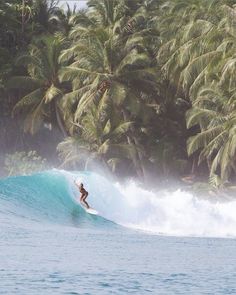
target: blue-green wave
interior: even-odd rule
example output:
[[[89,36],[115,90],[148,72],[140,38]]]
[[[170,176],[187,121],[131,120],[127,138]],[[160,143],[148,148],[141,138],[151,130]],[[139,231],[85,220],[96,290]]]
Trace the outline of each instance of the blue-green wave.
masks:
[[[57,169],[29,176],[12,177],[0,180],[0,219],[1,229],[5,228],[7,233],[15,225],[21,228],[25,228],[33,224],[47,227],[49,223],[53,225],[66,225],[85,228],[90,227],[97,228],[108,227],[113,229],[117,225],[153,233],[170,235],[187,236],[230,237],[236,237],[236,222],[235,213],[236,203],[234,199],[227,202],[212,202],[207,199],[200,199],[195,197],[190,193],[179,190],[171,192],[167,190],[154,192],[147,191],[131,182],[126,185],[119,185],[100,175],[92,172],[70,172]],[[80,193],[74,183],[75,179],[82,181],[89,193],[88,201],[91,206],[99,212],[98,216],[88,214],[81,206],[78,201]]]
[[[17,222],[17,218],[30,220],[33,222],[48,222],[60,224],[70,224],[76,226],[110,224],[110,222],[101,216],[96,216],[88,214],[78,203],[79,193],[74,184],[74,180],[79,178],[87,183],[91,195],[89,196],[92,203],[95,196],[97,181],[104,184],[105,178],[91,172],[82,172],[72,173],[56,170],[44,172],[29,176],[22,176],[12,177],[0,180],[0,220],[4,220],[10,216]]]

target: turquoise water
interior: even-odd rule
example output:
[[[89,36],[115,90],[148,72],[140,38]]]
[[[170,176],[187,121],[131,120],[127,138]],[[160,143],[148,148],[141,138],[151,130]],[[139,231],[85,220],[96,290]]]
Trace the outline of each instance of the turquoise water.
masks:
[[[164,192],[158,198],[152,193],[141,190],[133,184],[126,187],[121,187],[94,173],[72,173],[56,170],[32,176],[11,178],[0,181],[0,294],[147,294],[236,294],[236,253],[235,209],[235,202],[221,204],[197,200],[190,195],[180,191],[173,193]],[[100,216],[93,216],[86,213],[76,202],[77,193],[72,181],[79,178],[84,182],[90,193],[89,203],[100,212]],[[186,220],[184,224],[183,214]]]

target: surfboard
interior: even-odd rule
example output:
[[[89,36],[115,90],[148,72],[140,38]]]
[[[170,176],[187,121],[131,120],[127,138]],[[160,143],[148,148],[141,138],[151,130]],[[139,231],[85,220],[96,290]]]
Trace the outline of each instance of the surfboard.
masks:
[[[80,201],[80,203],[81,207],[88,213],[94,215],[98,215],[98,211],[97,211],[94,209],[90,207],[88,210]]]
[[[98,213],[95,209],[91,208],[87,209],[86,207],[85,210],[85,211],[90,214],[94,215],[98,215]]]

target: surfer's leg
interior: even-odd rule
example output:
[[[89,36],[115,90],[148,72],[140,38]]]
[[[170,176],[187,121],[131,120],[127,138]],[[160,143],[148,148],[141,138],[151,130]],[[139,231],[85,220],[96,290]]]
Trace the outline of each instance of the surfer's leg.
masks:
[[[87,202],[84,200],[83,202],[86,206],[88,210],[90,208]]]
[[[80,202],[83,202],[84,195],[83,193],[80,197]]]
[[[88,193],[85,193],[82,197],[83,202],[86,206],[88,210],[90,208],[87,202],[86,203],[86,199],[88,195]]]

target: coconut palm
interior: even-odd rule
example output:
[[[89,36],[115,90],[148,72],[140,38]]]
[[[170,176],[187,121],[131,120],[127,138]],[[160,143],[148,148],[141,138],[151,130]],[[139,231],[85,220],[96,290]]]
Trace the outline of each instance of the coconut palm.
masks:
[[[61,61],[70,61],[73,57],[74,61],[70,66],[63,69],[61,76],[61,81],[72,81],[73,88],[73,92],[67,95],[67,103],[71,102],[71,106],[76,108],[74,116],[74,122],[81,124],[84,114],[89,111],[93,104],[98,104],[106,91],[115,108],[122,114],[124,122],[134,120],[140,115],[142,116],[149,107],[145,105],[143,99],[146,94],[150,96],[156,94],[157,90],[156,71],[155,66],[150,55],[145,47],[145,39],[140,32],[138,27],[134,30],[132,34],[124,28],[118,30],[118,19],[114,22],[113,15],[106,17],[105,26],[103,23],[97,27],[92,24],[88,27],[78,26],[71,33],[71,37],[74,38],[74,46],[65,51],[61,57]],[[134,132],[126,138],[131,143],[140,146],[138,138]],[[93,20],[96,24],[96,13],[101,13],[95,10],[93,13]],[[137,159],[141,160],[141,153],[133,160],[137,163]],[[101,23],[100,17],[98,17],[97,22]],[[115,0],[112,5],[118,5]]]
[[[59,36],[47,36],[39,39],[33,44],[31,46],[29,55],[24,55],[18,58],[17,63],[26,66],[28,69],[28,76],[22,76],[14,77],[8,82],[8,87],[13,88],[19,88],[24,89],[24,95],[14,107],[13,114],[23,111],[26,115],[24,127],[25,132],[29,132],[33,134],[38,130],[44,121],[57,122],[58,126],[65,136],[66,133],[62,119],[63,115],[60,104],[61,99],[63,96],[63,88],[59,80],[58,76],[61,65],[58,60],[59,57],[64,46],[63,39]]]
[[[230,1],[211,1],[207,3],[203,1],[190,1],[186,3],[177,0],[159,7],[163,13],[164,17],[159,19],[160,25],[160,34],[162,41],[162,45],[158,51],[157,58],[157,62],[162,68],[162,72],[172,85],[177,88],[177,96],[181,95],[192,107],[187,114],[187,123],[189,128],[196,125],[200,128],[199,133],[189,139],[188,144],[188,151],[190,155],[199,151],[199,162],[207,160],[211,176],[220,169],[221,178],[228,178],[233,169],[232,163],[233,147],[230,143],[233,135],[234,113],[235,82],[232,78],[235,72],[234,51],[235,53],[234,29],[234,25],[232,17],[234,9],[231,5]],[[173,30],[166,27],[166,21],[171,23],[174,29]],[[227,159],[227,148],[230,144],[230,155]],[[222,136],[222,131],[225,137]]]
[[[227,93],[225,93],[214,85],[210,85],[212,86],[203,88],[199,93],[199,97],[194,106],[187,114],[187,123],[189,128],[196,124],[200,124],[201,129],[199,133],[190,138],[188,142],[188,150],[189,156],[200,149],[199,160],[199,164],[206,159],[208,162],[211,176],[218,173],[223,181],[228,180],[233,170],[234,172],[236,167],[234,161],[236,150],[236,120],[235,103],[233,106],[232,102],[227,99]]]
[[[76,162],[83,158],[77,153],[84,153],[88,159],[95,158],[118,171],[118,163],[128,163],[132,170],[136,170],[139,177],[143,178],[147,171],[159,171],[159,175],[169,176],[174,168],[179,171],[186,164],[187,150],[192,159],[208,163],[202,168],[209,172],[211,182],[223,183],[235,174],[234,147],[234,138],[236,83],[234,77],[236,73],[235,6],[233,0],[191,0],[187,1],[179,0],[167,1],[145,0],[88,0],[88,11],[79,12],[68,9],[66,13],[52,5],[51,9],[45,1],[37,0],[32,3],[28,2],[32,15],[25,28],[25,44],[31,39],[30,30],[38,27],[37,33],[62,31],[66,39],[66,50],[62,50],[65,43],[51,46],[46,41],[33,42],[30,47],[30,57],[21,57],[18,62],[27,65],[29,76],[14,78],[9,84],[14,83],[14,88],[22,88],[20,95],[25,98],[18,102],[13,113],[22,111],[26,112],[25,130],[35,133],[41,122],[55,121],[70,136],[59,147],[64,160],[71,163],[74,155]],[[2,85],[10,72],[4,62],[11,53],[2,45],[0,64]],[[1,38],[6,37],[10,30],[8,26],[1,26]],[[1,13],[4,5],[0,3],[0,21],[7,22],[7,16]],[[116,137],[112,133],[121,125],[123,133]],[[18,51],[19,43],[15,42],[12,51]],[[22,31],[20,25],[17,33],[13,30],[14,37]],[[189,130],[186,130],[185,111]],[[127,144],[132,147],[132,151],[126,150]],[[59,37],[43,37],[53,40]],[[22,73],[22,67],[15,70]],[[14,17],[8,19],[14,23]]]

